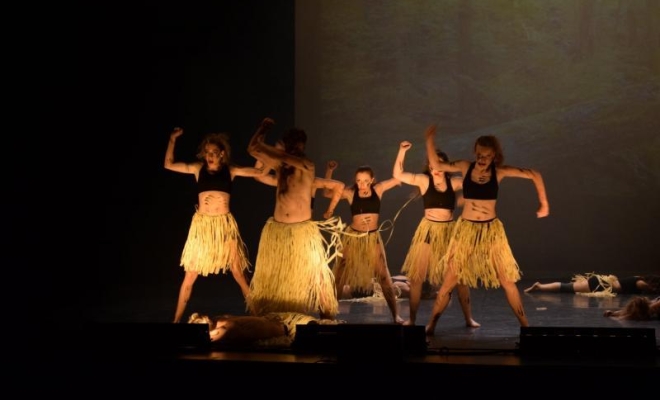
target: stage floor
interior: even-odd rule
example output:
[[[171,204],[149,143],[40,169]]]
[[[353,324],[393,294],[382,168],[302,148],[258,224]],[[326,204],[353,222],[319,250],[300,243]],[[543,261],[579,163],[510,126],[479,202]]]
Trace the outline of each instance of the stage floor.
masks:
[[[457,298],[453,299],[438,324],[434,337],[421,339],[426,347],[419,353],[418,334],[428,320],[434,300],[422,300],[413,336],[407,336],[405,340],[414,340],[416,351],[410,353],[384,344],[382,337],[375,336],[373,342],[361,337],[361,343],[351,343],[344,338],[339,344],[352,346],[350,362],[343,362],[334,352],[292,348],[265,350],[221,348],[197,349],[174,352],[165,350],[144,352],[134,346],[129,353],[118,351],[115,342],[110,355],[106,345],[113,340],[106,337],[99,342],[97,333],[81,332],[86,339],[83,352],[76,353],[75,334],[68,335],[69,341],[50,361],[66,358],[75,360],[72,354],[82,356],[82,374],[93,374],[95,379],[103,379],[109,366],[125,379],[147,369],[158,380],[222,376],[229,377],[257,374],[271,376],[290,375],[315,377],[369,370],[387,372],[396,371],[396,379],[420,377],[435,372],[441,373],[444,379],[461,378],[468,374],[476,379],[523,379],[531,383],[545,384],[551,374],[554,379],[573,380],[632,377],[647,378],[660,376],[660,356],[658,350],[660,321],[619,321],[603,316],[604,310],[621,308],[633,296],[621,295],[611,298],[601,298],[562,293],[522,293],[523,289],[534,282],[521,281],[518,285],[535,340],[527,349],[521,347],[521,329],[501,289],[472,289],[471,294],[473,318],[482,325],[478,328],[466,328]],[[174,310],[176,292],[140,293],[139,287],[125,288],[120,292],[106,293],[102,304],[90,302],[84,315],[93,317],[84,322],[140,326],[146,323],[169,327]],[[220,281],[216,279],[199,280],[185,316],[194,312],[213,314],[240,314],[244,312],[244,304],[237,286],[228,278]],[[386,328],[393,325],[385,301],[380,298],[341,299],[339,318],[349,325],[371,326],[375,333],[392,332]],[[590,351],[583,354],[573,348],[576,344],[574,336],[590,336],[594,329],[597,335],[612,335],[594,349],[595,341],[582,337]],[[651,333],[653,345],[640,347],[637,332]],[[543,335],[565,335],[568,328],[568,348],[559,342],[538,336]],[[400,315],[405,319],[409,316],[408,299],[399,299]]]

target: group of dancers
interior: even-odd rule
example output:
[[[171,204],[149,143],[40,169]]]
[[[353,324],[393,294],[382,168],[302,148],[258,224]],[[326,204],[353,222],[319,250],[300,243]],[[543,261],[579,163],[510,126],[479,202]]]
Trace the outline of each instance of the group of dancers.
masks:
[[[265,117],[250,140],[247,151],[256,161],[253,167],[236,166],[230,161],[231,149],[227,134],[207,134],[199,145],[197,161],[189,163],[174,160],[175,142],[184,133],[180,127],[171,132],[163,167],[176,172],[194,174],[197,183],[198,197],[197,209],[193,215],[180,263],[185,273],[180,289],[173,322],[181,323],[197,277],[231,272],[245,299],[248,315],[211,318],[194,313],[187,321],[209,323],[213,341],[293,339],[298,323],[337,323],[338,302],[347,287],[367,291],[379,282],[394,323],[415,325],[424,283],[439,287],[425,332],[432,336],[455,288],[468,328],[481,326],[472,317],[469,288],[502,288],[520,326],[529,326],[517,285],[521,273],[496,210],[500,181],[506,177],[532,180],[540,203],[535,216],[542,218],[549,216],[549,205],[542,176],[537,170],[506,165],[499,139],[491,135],[477,137],[473,149],[475,160],[452,160],[435,146],[436,125],[428,126],[424,133],[427,158],[426,168],[419,173],[404,170],[405,153],[413,146],[409,141],[401,141],[390,179],[378,181],[369,165],[358,167],[351,185],[332,179],[337,161],[327,162],[324,178],[317,176],[315,163],[304,154],[308,136],[304,130],[291,128],[272,146],[264,138],[276,122]],[[414,234],[401,271],[409,280],[410,318],[405,321],[399,315],[395,286],[389,272],[379,221],[383,193],[403,183],[416,187],[423,201],[424,213]],[[252,277],[248,278],[250,264],[245,246],[230,207],[233,180],[236,176],[253,178],[276,188],[274,211],[262,228]],[[330,200],[320,222],[312,218],[315,195],[319,191]],[[346,225],[333,214],[341,199],[350,204],[351,220]],[[453,217],[456,207],[463,209],[457,219]],[[542,289],[538,282],[533,290]]]

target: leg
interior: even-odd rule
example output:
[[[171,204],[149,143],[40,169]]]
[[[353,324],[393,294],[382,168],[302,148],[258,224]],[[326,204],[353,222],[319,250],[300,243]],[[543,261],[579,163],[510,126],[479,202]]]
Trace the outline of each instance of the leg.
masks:
[[[561,284],[560,282],[555,282],[544,284],[539,283],[541,282],[535,282],[533,285],[525,289],[524,292],[527,293],[534,291],[557,292],[561,291],[560,290]]]
[[[388,269],[382,247],[377,256],[376,270],[375,272],[378,277],[384,296],[392,315],[393,321],[398,324],[403,323],[403,319],[399,316],[396,296],[390,274]]]
[[[423,281],[419,280],[411,280],[410,286],[409,305],[410,310],[409,311],[410,316],[408,320],[404,322],[404,325],[415,325],[416,321],[417,312],[421,301],[421,295],[422,291]]]
[[[574,282],[573,283],[573,287],[574,293],[588,293],[592,292],[591,288],[590,288],[588,280],[584,279],[578,279]]]
[[[247,298],[250,294],[250,285],[248,285],[246,277],[241,268],[237,263],[238,260],[234,259],[231,265],[231,273],[234,277],[234,279],[238,284],[241,288],[241,292],[243,293],[243,298]]]
[[[447,306],[451,297],[451,293],[456,285],[457,283],[457,277],[455,273],[451,271],[451,267],[443,278],[443,282],[437,295],[434,303],[430,319],[426,326],[425,331],[427,336],[434,336],[435,329],[438,321],[442,313],[443,313]]]
[[[415,325],[417,313],[421,300],[423,284],[427,274],[428,266],[430,262],[430,246],[426,244],[421,246],[418,264],[415,269],[418,272],[415,277],[411,278],[410,283],[409,312],[409,318],[403,325]]]
[[[529,325],[527,318],[525,314],[522,302],[519,291],[517,285],[513,282],[500,280],[500,283],[505,292],[506,297],[509,304],[519,322],[521,327],[528,327]]]
[[[341,283],[345,265],[345,260],[341,257],[336,258],[336,263],[333,269],[333,272],[335,280],[336,291],[338,299],[346,297],[351,297],[351,295],[346,296],[346,293],[344,289],[344,285]],[[352,289],[349,289],[349,293],[350,293]]]
[[[237,249],[237,242],[233,241],[230,245],[232,246],[232,256],[231,271],[234,279],[239,286],[243,295],[245,299],[249,296],[249,285],[245,275],[239,264],[239,261]]]
[[[240,288],[244,298],[247,298],[249,294],[249,285],[245,276],[242,270],[236,264],[232,263],[231,269],[234,280],[236,281]]]
[[[324,292],[320,294],[321,297],[319,310],[319,316],[321,320],[336,320],[336,312],[325,311],[328,310],[333,310],[337,306],[332,303],[336,304],[340,295],[340,294],[336,292],[329,295]]]
[[[194,283],[197,278],[198,274],[197,272],[187,271],[185,273],[184,279],[181,285],[178,299],[177,306],[173,323],[180,323],[189,300],[190,299]]]
[[[457,289],[459,300],[464,317],[466,322],[466,326],[474,328],[480,327],[480,324],[475,321],[472,317],[471,305],[470,296],[470,291],[467,285],[458,284]]]

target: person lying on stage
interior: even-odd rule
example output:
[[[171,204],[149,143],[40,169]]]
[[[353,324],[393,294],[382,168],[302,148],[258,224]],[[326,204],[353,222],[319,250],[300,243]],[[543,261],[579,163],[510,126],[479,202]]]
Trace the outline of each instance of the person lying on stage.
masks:
[[[397,299],[406,299],[410,298],[410,280],[404,275],[395,275],[391,277],[392,279]],[[383,289],[381,289],[374,284],[374,290],[368,292],[352,290],[350,285],[344,285],[342,297],[347,299],[378,295],[378,291]],[[427,282],[423,282],[421,299],[434,299],[438,289]],[[381,297],[382,293],[380,293]]]
[[[622,320],[635,320],[639,321],[660,320],[660,297],[656,297],[655,299],[651,299],[641,296],[635,296],[625,304],[624,308],[617,310],[608,310],[604,312],[604,316]]]
[[[588,273],[584,275],[575,275],[570,282],[535,283],[523,292],[528,293],[536,291],[553,292],[572,293],[595,297],[614,297],[617,293],[626,294],[660,294],[660,276],[656,275],[637,275],[624,277],[620,278],[614,275],[604,275],[592,273]]]
[[[297,325],[317,324],[330,325],[342,323],[338,320],[318,319],[309,315],[293,312],[276,312],[258,316],[247,315],[243,316],[231,315],[223,315],[211,317],[194,312],[189,318],[188,323],[205,323],[209,325],[210,342],[224,345],[266,347],[285,347],[291,345],[295,338]]]

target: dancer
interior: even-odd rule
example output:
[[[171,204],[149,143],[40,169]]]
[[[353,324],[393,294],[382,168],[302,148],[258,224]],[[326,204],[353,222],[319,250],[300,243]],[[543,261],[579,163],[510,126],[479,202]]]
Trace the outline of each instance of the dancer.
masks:
[[[343,188],[341,199],[345,199],[349,203],[352,216],[351,224],[347,226],[341,238],[342,255],[337,258],[333,267],[338,296],[342,295],[344,286],[348,285],[353,291],[366,291],[373,288],[372,279],[375,278],[383,290],[383,294],[395,323],[404,323],[403,319],[399,315],[396,294],[387,264],[386,255],[379,227],[379,222],[381,199],[385,191],[401,185],[400,181],[393,178],[375,183],[375,177],[372,168],[368,166],[360,166],[355,173],[355,183],[350,187]],[[325,178],[332,179],[332,174],[339,164],[335,161],[329,161],[326,166]]]
[[[451,290],[459,283],[475,288],[480,284],[487,289],[502,287],[505,292],[506,298],[521,326],[525,328],[529,325],[516,283],[520,278],[520,270],[508,242],[503,224],[497,216],[496,205],[500,180],[507,178],[519,178],[532,180],[536,189],[540,205],[536,212],[537,218],[548,217],[549,207],[542,175],[536,170],[503,165],[503,153],[498,139],[494,136],[481,136],[475,141],[474,150],[476,161],[461,160],[449,162],[441,162],[437,157],[434,142],[437,126],[431,125],[425,131],[427,155],[431,168],[443,172],[460,172],[463,177],[463,194],[465,202],[461,215],[458,219],[447,250],[441,261],[440,271],[442,278],[442,284],[437,295],[429,321],[425,328],[427,336],[433,336],[438,320],[449,302]]]
[[[452,177],[448,172],[440,172],[430,168],[428,161],[423,174],[404,172],[405,154],[413,145],[408,141],[403,141],[400,145],[398,154],[393,169],[393,177],[402,182],[417,187],[423,199],[424,214],[415,232],[401,271],[410,279],[410,298],[409,302],[410,316],[404,325],[415,325],[417,313],[422,295],[422,286],[429,276],[435,278],[429,282],[433,286],[441,286],[441,275],[436,271],[439,266],[439,261],[445,253],[455,224],[453,217],[453,212],[456,205],[456,191],[462,190],[462,177]],[[464,284],[457,284],[458,297],[467,327],[476,327],[481,326],[472,318],[469,287]],[[436,156],[442,162],[448,162],[447,155],[439,151]]]
[[[248,152],[257,160],[263,163],[267,171],[274,170],[277,183],[275,207],[274,212],[262,230],[248,301],[248,309],[255,315],[262,315],[272,312],[297,312],[304,313],[319,312],[322,319],[334,319],[338,312],[338,304],[332,272],[328,265],[325,242],[318,222],[312,220],[312,197],[315,175],[315,164],[304,153],[307,137],[305,130],[290,128],[282,137],[283,150],[265,143],[265,135],[275,122],[271,118],[265,118],[249,143]],[[339,200],[340,191],[330,201],[324,216],[330,219]]]
[[[551,292],[572,293],[585,296],[594,297],[614,297],[617,293],[628,294],[656,294],[660,293],[660,276],[656,275],[648,275],[644,276],[636,275],[619,278],[615,275],[610,275],[591,273],[573,276],[571,282],[558,282],[544,283],[536,282],[531,286],[524,290],[525,294],[536,291]]]
[[[660,297],[656,297],[655,299],[651,299],[641,296],[635,296],[626,303],[623,309],[617,310],[607,310],[603,313],[605,317],[610,317],[621,320],[628,320],[645,321],[657,319],[660,320]]]
[[[188,323],[205,323],[209,325],[209,336],[212,343],[235,346],[252,346],[260,348],[281,347],[289,347],[295,339],[297,325],[318,324],[326,325],[340,323],[336,320],[320,320],[309,315],[291,312],[282,312],[280,313],[271,313],[261,316],[248,316],[226,315],[212,317],[194,312],[189,319]]]
[[[230,164],[231,151],[227,133],[211,133],[206,135],[199,145],[197,155],[198,161],[190,163],[174,161],[175,142],[183,133],[183,129],[178,127],[171,132],[165,156],[164,167],[171,171],[194,175],[197,183],[198,200],[182,255],[180,265],[186,270],[180,289],[173,323],[180,323],[192,293],[194,283],[199,275],[205,275],[231,272],[246,299],[249,293],[249,287],[245,273],[249,266],[246,247],[242,239],[236,222],[230,210],[230,201],[232,190],[232,181],[236,176],[253,177],[263,174],[263,171],[252,167],[241,167]]]
[[[330,198],[337,196],[340,196],[345,186],[345,183],[332,179],[328,179],[315,176],[312,188],[311,208],[314,209],[315,197],[316,193],[319,189],[323,189],[327,193],[331,193]],[[257,179],[256,180],[269,186],[277,187],[277,180],[275,174],[268,172],[254,178]],[[255,163],[255,168],[260,169],[265,168],[260,160]],[[276,148],[283,149],[284,147],[280,139],[275,145]],[[332,217],[332,213],[326,211],[323,216],[327,219]]]

